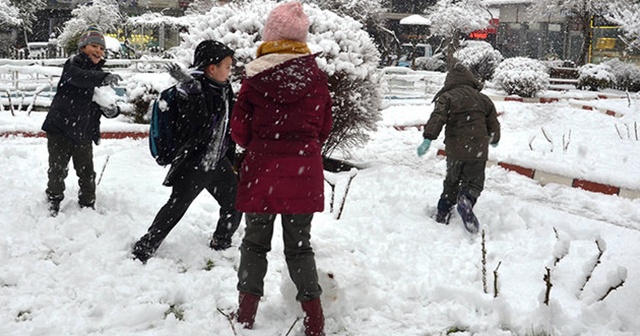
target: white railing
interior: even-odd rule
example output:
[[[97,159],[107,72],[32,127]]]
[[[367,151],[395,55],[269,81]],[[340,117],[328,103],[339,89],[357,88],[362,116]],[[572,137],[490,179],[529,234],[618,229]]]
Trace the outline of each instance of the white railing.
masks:
[[[388,67],[383,69],[383,86],[384,94],[386,99],[426,99],[433,96],[443,85],[446,74],[437,72],[427,71],[416,71],[403,67]]]

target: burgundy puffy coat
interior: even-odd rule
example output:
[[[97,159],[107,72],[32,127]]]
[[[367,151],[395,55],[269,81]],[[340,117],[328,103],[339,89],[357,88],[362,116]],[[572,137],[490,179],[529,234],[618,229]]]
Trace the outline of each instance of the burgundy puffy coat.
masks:
[[[321,149],[330,132],[332,125],[331,109],[332,103],[329,92],[326,75],[318,68],[314,55],[268,54],[257,59],[247,65],[243,82],[231,118],[232,139],[240,146],[246,149],[246,156],[241,166],[236,208],[241,211],[250,213],[297,214],[319,212],[324,209],[324,185]]]

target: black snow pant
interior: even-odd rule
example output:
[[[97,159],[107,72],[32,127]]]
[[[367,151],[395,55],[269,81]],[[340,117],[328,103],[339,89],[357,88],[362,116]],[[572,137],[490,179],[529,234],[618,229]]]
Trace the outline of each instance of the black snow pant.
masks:
[[[238,228],[242,215],[235,207],[238,179],[228,158],[223,157],[212,170],[205,171],[202,167],[189,165],[178,171],[169,200],[159,211],[148,231],[134,246],[134,250],[149,255],[154,253],[169,233],[184,215],[191,204],[200,193],[205,189],[214,197],[220,206],[219,217],[216,228],[212,238],[217,241],[231,243],[231,238]]]
[[[465,195],[474,205],[484,188],[485,173],[486,161],[482,160],[462,160],[447,158],[447,170],[445,179],[443,183],[443,189],[438,206],[439,211],[449,212],[453,206],[457,203],[457,199],[460,194]]]
[[[68,168],[71,158],[78,178],[79,189],[78,196],[78,203],[82,206],[93,207],[95,200],[95,189],[96,191],[95,179],[96,175],[94,171],[93,158],[93,145],[90,139],[79,144],[64,136],[47,133],[47,146],[49,155],[48,182],[46,192],[48,198],[50,202],[61,202],[64,198],[65,184],[65,180],[68,174]]]
[[[298,292],[296,298],[299,302],[306,302],[319,297],[322,292],[318,279],[313,249],[310,243],[310,231],[313,214],[282,214],[282,219],[284,246],[284,253],[290,277],[296,286]],[[246,213],[246,223],[245,236],[240,247],[241,257],[238,273],[238,282],[237,289],[241,292],[246,292],[258,296],[263,296],[264,278],[267,271],[267,254],[271,249],[271,244],[276,214],[264,214]]]

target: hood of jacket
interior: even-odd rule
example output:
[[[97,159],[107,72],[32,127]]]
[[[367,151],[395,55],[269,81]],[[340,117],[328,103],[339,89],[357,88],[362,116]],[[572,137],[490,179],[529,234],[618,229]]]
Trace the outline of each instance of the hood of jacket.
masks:
[[[273,54],[268,54],[257,59],[248,64],[245,73],[245,79],[252,88],[280,103],[289,103],[294,102],[304,97],[313,86],[313,79],[316,78],[320,70],[315,63],[315,55]]]
[[[434,102],[444,93],[456,87],[463,85],[470,86],[481,92],[483,86],[464,65],[458,63],[446,74],[445,82],[443,87],[433,98],[432,102]]]

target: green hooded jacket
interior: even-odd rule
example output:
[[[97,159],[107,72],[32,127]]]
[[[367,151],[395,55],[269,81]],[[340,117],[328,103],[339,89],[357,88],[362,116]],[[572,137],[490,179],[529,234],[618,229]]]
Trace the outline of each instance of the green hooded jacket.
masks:
[[[439,135],[443,127],[445,127],[445,143],[447,156],[452,159],[465,160],[487,160],[489,143],[496,144],[500,139],[500,124],[497,118],[497,113],[493,102],[485,95],[481,93],[482,85],[471,73],[467,68],[460,64],[456,64],[447,74],[443,88],[434,96],[435,106],[430,118],[424,128],[423,135],[425,139],[435,140]]]

